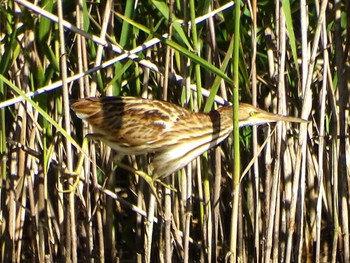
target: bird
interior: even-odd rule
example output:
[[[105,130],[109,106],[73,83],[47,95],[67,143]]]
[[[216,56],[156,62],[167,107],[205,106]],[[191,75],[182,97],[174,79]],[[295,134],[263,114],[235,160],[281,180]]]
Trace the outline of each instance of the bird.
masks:
[[[93,97],[80,99],[71,104],[71,108],[79,118],[89,123],[92,127],[93,132],[91,137],[100,140],[122,155],[140,155],[153,153],[153,159],[150,164],[153,171],[152,178],[163,178],[181,169],[197,157],[220,143],[230,135],[233,129],[233,106],[222,106],[208,113],[194,112],[166,101],[123,96],[108,96],[106,97]],[[280,121],[302,123],[308,121],[298,118],[270,113],[249,104],[240,103],[238,109],[239,127],[263,124]]]

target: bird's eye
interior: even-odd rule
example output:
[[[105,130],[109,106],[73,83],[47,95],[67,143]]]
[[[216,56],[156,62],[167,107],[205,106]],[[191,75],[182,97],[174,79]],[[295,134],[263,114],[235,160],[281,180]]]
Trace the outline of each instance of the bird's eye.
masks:
[[[256,112],[252,111],[249,113],[249,116],[254,116]]]

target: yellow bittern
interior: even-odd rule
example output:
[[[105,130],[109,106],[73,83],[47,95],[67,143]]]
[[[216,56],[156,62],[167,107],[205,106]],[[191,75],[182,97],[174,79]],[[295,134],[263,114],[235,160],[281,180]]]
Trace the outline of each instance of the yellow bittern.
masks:
[[[119,153],[127,155],[137,155],[149,153],[155,153],[151,164],[154,178],[165,177],[182,168],[195,158],[227,138],[233,129],[233,111],[232,106],[224,106],[212,111],[207,114],[203,113],[195,113],[181,107],[165,101],[153,100],[131,97],[102,97],[98,98],[87,98],[79,100],[71,105],[78,117],[88,122],[93,127],[93,138],[99,139]],[[270,113],[248,104],[240,103],[239,108],[239,126],[261,124],[279,121],[294,122],[306,122],[302,119]]]

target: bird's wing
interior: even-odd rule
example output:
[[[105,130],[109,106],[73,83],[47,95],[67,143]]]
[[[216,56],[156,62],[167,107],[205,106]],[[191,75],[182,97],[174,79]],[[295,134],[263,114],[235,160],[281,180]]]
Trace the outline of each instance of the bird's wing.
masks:
[[[130,97],[102,97],[100,98],[87,98],[74,103],[71,107],[77,114],[77,116],[87,121],[93,127],[94,133],[101,137],[101,140],[117,150],[124,150],[133,154],[140,154],[148,152],[156,151],[159,146],[156,142],[160,140],[164,134],[171,130],[177,119],[182,119],[185,115],[192,114],[187,110],[167,102]]]

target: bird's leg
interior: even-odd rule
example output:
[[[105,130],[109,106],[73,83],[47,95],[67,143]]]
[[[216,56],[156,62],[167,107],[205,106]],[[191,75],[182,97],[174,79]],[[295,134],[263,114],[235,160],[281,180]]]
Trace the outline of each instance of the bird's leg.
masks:
[[[147,219],[145,222],[145,237],[144,244],[145,258],[145,262],[152,262],[150,261],[151,255],[152,241],[153,233],[153,226],[154,216],[156,204],[157,203],[160,210],[160,213],[162,213],[161,208],[162,208],[160,200],[159,200],[155,185],[156,180],[158,179],[153,179],[151,176],[144,172],[139,170],[137,170],[129,166],[119,162],[118,166],[125,170],[130,172],[143,178],[149,186],[151,190],[148,209],[147,215]]]
[[[137,170],[130,166],[117,161],[116,165],[127,171],[134,174],[139,176],[143,178],[147,183],[150,187],[154,195],[155,194],[156,196],[156,190],[154,185],[155,181],[151,176],[144,172],[140,170]]]
[[[135,169],[128,165],[121,163],[121,159],[119,154],[119,157],[117,154],[117,158],[113,160],[116,164],[118,166],[125,170],[130,172],[134,174],[142,177],[150,187],[153,194],[158,198],[157,192],[155,187],[155,183],[158,183],[166,188],[176,192],[176,189],[172,186],[165,183],[159,178],[153,175],[152,176],[140,170]]]

